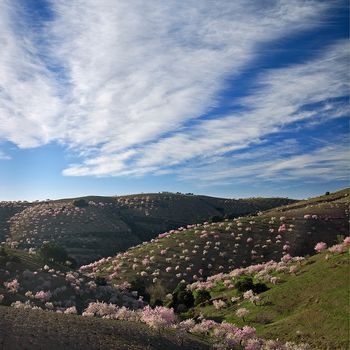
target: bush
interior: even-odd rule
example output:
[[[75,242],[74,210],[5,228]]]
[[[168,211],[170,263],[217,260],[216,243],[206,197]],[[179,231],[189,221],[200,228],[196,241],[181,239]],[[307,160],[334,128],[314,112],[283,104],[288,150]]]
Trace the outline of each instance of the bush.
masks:
[[[237,291],[244,292],[253,289],[254,285],[252,277],[248,276],[242,275],[237,282],[236,281],[235,288],[239,290]]]
[[[7,256],[8,255],[4,247],[2,246],[0,246],[0,256]]]
[[[101,286],[106,286],[107,284],[107,282],[105,278],[100,276],[99,276],[95,278],[95,281],[96,285]]]
[[[65,263],[69,258],[67,253],[66,250],[62,247],[58,245],[51,243],[47,244],[45,244],[38,250],[38,254],[43,260],[51,262],[54,261],[60,263]]]
[[[227,214],[223,217],[226,219],[230,219],[231,220],[236,218],[237,216],[237,214],[235,213],[231,213]]]
[[[87,201],[84,199],[78,199],[73,201],[73,205],[80,208],[87,207],[89,205]]]
[[[136,278],[130,282],[132,291],[137,291],[139,296],[140,295],[144,297],[142,298],[147,302],[151,301],[150,300],[150,295],[146,290],[145,282],[143,278],[138,277]]]
[[[258,283],[254,284],[252,289],[255,294],[258,294],[266,291],[269,290],[269,289],[266,284],[262,283]]]
[[[169,307],[173,307],[176,311],[181,312],[183,312],[190,308],[194,306],[194,298],[191,291],[187,290],[186,287],[186,283],[182,282],[180,282],[175,289],[172,294],[172,301]]]
[[[197,290],[199,291],[194,291],[193,296],[194,294],[194,306],[196,306],[200,304],[210,300],[211,299],[211,295],[209,291],[205,290]]]
[[[146,292],[149,296],[149,302],[152,307],[155,306],[163,306],[163,301],[161,301],[165,298],[167,290],[166,289],[162,283],[158,281],[154,284],[146,288]]]
[[[258,283],[254,284],[253,281],[252,277],[248,276],[242,275],[237,282],[236,281],[235,288],[239,291],[243,293],[244,292],[251,290],[256,294],[258,294],[266,291],[269,289],[266,284],[262,283]]]
[[[212,216],[209,218],[209,222],[212,223],[220,222],[224,220],[225,219],[221,216],[219,216],[215,215],[217,216]]]

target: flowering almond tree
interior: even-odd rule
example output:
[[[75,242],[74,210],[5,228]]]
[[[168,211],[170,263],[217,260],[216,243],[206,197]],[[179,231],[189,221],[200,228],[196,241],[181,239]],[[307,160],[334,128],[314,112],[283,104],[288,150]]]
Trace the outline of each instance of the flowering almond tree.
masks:
[[[152,328],[157,329],[160,331],[165,328],[170,326],[174,324],[176,320],[175,314],[173,309],[165,308],[167,307],[158,306],[153,309],[151,307],[147,306],[142,311],[141,321],[145,323]]]
[[[249,313],[249,309],[248,311],[246,308],[239,308],[236,312],[236,314],[239,318],[240,316],[245,323],[245,315],[246,317]]]
[[[327,244],[323,242],[318,242],[315,247],[316,248],[314,248],[317,253],[319,253],[327,249]]]

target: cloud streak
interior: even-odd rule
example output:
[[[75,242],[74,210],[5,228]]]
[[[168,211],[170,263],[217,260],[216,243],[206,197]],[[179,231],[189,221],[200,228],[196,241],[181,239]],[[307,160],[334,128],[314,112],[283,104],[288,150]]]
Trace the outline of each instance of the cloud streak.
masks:
[[[53,142],[59,142],[78,155],[77,160],[62,172],[68,176],[114,176],[174,173],[185,176],[189,161],[209,167],[232,152],[244,149],[263,140],[266,136],[280,131],[296,122],[304,120],[314,123],[342,116],[347,113],[347,108],[339,98],[348,95],[347,44],[342,42],[327,48],[327,52],[312,60],[293,66],[267,71],[258,76],[251,95],[233,101],[237,108],[210,119],[205,118],[220,104],[220,95],[227,87],[227,79],[237,77],[258,57],[263,46],[276,40],[319,26],[329,7],[328,2],[293,0],[284,0],[260,3],[255,1],[166,1],[58,0],[49,2],[53,15],[52,20],[42,24],[42,32],[28,26],[18,27],[19,19],[25,15],[24,10],[5,0],[0,3],[0,31],[3,35],[0,44],[1,55],[0,60],[0,139],[12,142],[21,148],[37,147]],[[240,86],[232,86],[233,93],[239,91]],[[43,39],[47,46],[37,44]],[[280,170],[270,171],[276,175]]]
[[[302,153],[300,145],[295,144],[295,140],[287,140],[267,147],[263,147],[255,152],[246,151],[236,156],[228,157],[218,157],[214,163],[210,164],[200,164],[187,167],[181,171],[180,177],[184,180],[192,182],[199,182],[207,186],[215,184],[254,183],[288,181],[310,182],[329,181],[346,181],[349,179],[350,167],[348,160],[350,155],[349,145],[349,138],[344,139],[338,139],[331,143],[319,145],[313,150],[307,153]]]
[[[342,41],[330,47],[325,53],[307,63],[280,69],[276,69],[266,72],[259,78],[255,92],[250,96],[242,98],[240,102],[242,106],[250,106],[247,110],[241,111],[225,116],[199,122],[196,126],[184,128],[170,136],[166,137],[137,149],[130,164],[124,163],[124,169],[120,168],[117,172],[103,171],[104,165],[109,166],[109,156],[99,157],[100,162],[98,168],[93,166],[85,167],[86,175],[93,173],[97,175],[125,175],[142,174],[177,165],[189,161],[198,162],[198,160],[212,162],[212,157],[234,151],[244,149],[255,143],[258,143],[272,133],[277,133],[296,122],[305,121],[309,123],[317,123],[347,115],[349,111],[347,103],[337,99],[347,95],[349,86],[348,59],[348,44]],[[72,176],[77,172],[81,171],[82,167],[71,168],[66,172]],[[307,108],[312,103],[312,109]]]

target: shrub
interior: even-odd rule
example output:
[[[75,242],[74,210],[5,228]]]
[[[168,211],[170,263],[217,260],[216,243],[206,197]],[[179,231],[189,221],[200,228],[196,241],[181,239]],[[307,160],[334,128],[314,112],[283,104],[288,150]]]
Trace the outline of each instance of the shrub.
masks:
[[[0,246],[0,256],[7,256],[8,255],[4,247],[2,246]]]
[[[87,207],[89,205],[87,201],[84,199],[78,199],[73,201],[73,205],[80,208]]]
[[[242,275],[236,283],[235,286],[236,289],[241,292],[245,292],[249,290],[253,290],[254,286],[253,280],[252,277],[248,276]]]
[[[145,283],[144,279],[140,277],[136,277],[135,279],[130,282],[130,290],[135,291],[137,291],[139,295],[143,296],[143,299],[148,302],[150,301],[150,295],[146,289]]]
[[[60,263],[64,263],[68,260],[69,260],[68,254],[64,248],[58,245],[51,243],[47,244],[45,244],[38,250],[38,254],[43,260],[48,261],[54,261]]]
[[[220,222],[224,220],[224,217],[222,216],[214,215],[216,216],[212,216],[209,218],[209,222],[212,223]]]
[[[142,310],[142,314],[141,321],[145,323],[149,326],[156,329],[160,329],[159,330],[172,325],[175,323],[176,319],[174,312],[174,310],[159,306],[153,309],[148,306],[147,306]]]
[[[105,278],[100,276],[99,276],[95,278],[95,281],[96,285],[101,286],[106,286],[107,284],[107,282]]]
[[[159,281],[156,282],[156,283],[146,288],[146,292],[149,296],[149,301],[151,306],[161,306],[163,305],[163,301],[166,297],[167,291],[163,284]]]
[[[245,308],[239,308],[236,312],[236,316],[241,317],[244,322],[245,320],[245,315],[246,317],[249,313],[249,310]]]
[[[186,287],[186,283],[182,282],[180,282],[175,289],[172,294],[172,301],[170,306],[174,308],[177,311],[182,312],[187,311],[185,310],[194,306],[194,298],[191,291],[187,290]]]
[[[327,244],[323,242],[318,242],[314,248],[316,252],[320,253],[321,252],[327,249]]]
[[[215,300],[213,301],[213,305],[216,310],[219,310],[225,307],[226,307],[226,303],[221,299],[217,300]]]
[[[197,290],[193,292],[194,300],[194,305],[196,306],[200,304],[210,300],[211,299],[211,295],[209,291],[207,290]]]
[[[269,290],[269,289],[266,284],[262,283],[258,283],[254,284],[252,289],[254,293],[258,294],[266,291]]]

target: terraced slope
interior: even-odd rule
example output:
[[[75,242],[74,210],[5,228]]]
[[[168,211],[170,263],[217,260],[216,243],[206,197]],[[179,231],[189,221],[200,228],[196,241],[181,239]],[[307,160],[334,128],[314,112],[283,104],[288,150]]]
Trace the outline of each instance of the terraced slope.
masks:
[[[16,214],[22,211],[32,204],[24,202],[0,202],[0,241],[4,241],[9,234],[10,225],[10,221],[9,220]]]
[[[206,319],[225,320],[240,326],[247,325],[256,328],[258,335],[265,338],[272,339],[278,338],[284,341],[306,342],[314,349],[347,349],[350,341],[349,334],[349,287],[350,283],[349,276],[349,252],[331,253],[327,252],[322,253],[306,259],[300,263],[293,263],[292,274],[288,268],[285,272],[273,272],[273,276],[279,280],[278,284],[267,283],[269,290],[258,295],[261,300],[255,303],[241,299],[235,303],[231,302],[232,297],[236,298],[241,294],[234,288],[227,288],[223,282],[217,282],[215,287],[209,290],[213,300],[223,300],[226,304],[217,311],[211,301],[201,305],[188,313],[195,317],[201,313]],[[246,308],[249,312],[245,319],[236,316],[236,311],[240,308]],[[221,279],[230,281],[231,286],[235,284],[235,279],[229,276]]]
[[[21,249],[35,248],[39,247],[46,241],[54,242],[66,248],[69,253],[80,263],[90,262],[126,249],[132,246],[153,238],[160,233],[184,225],[206,220],[213,216],[221,216],[225,215],[240,216],[294,201],[282,198],[258,198],[243,200],[232,200],[201,196],[186,195],[167,193],[159,194],[148,194],[114,197],[89,197],[57,200],[31,204],[24,207],[9,219],[9,215],[1,214],[9,211],[7,206],[0,207],[0,216],[6,217],[9,227],[1,235]],[[83,205],[76,205],[79,200],[83,201]]]
[[[315,243],[322,241],[333,245],[337,240],[338,236],[347,235],[349,231],[349,189],[333,194],[274,209],[255,216],[248,216],[233,220],[229,220],[219,223],[191,225],[186,228],[168,232],[149,242],[130,249],[125,253],[102,261],[84,269],[94,276],[99,275],[104,276],[118,283],[125,280],[130,282],[137,281],[147,288],[156,286],[158,294],[164,295],[172,291],[181,280],[189,282],[209,276],[216,273],[229,271],[234,268],[274,260],[279,261],[283,255],[288,253],[293,256],[313,254]]]
[[[8,350],[34,350],[41,349],[64,350],[98,350],[102,349],[111,350],[142,350],[146,349],[153,350],[162,350],[166,349],[173,350],[209,350],[209,346],[195,337],[188,335],[184,335],[181,341],[171,333],[159,333],[140,323],[120,321],[60,314],[35,310],[21,310],[9,307],[0,307],[0,348]]]
[[[89,303],[98,300],[106,302],[112,302],[117,305],[122,306],[126,306],[134,309],[143,307],[144,303],[138,300],[128,291],[119,289],[114,286],[104,283],[100,283],[84,276],[78,272],[70,269],[66,266],[56,264],[51,262],[47,263],[42,260],[37,256],[21,251],[8,248],[0,248],[0,304],[8,306],[14,303],[19,307],[31,306],[51,310],[57,310],[63,312],[68,308],[72,307],[76,308],[75,312],[80,312],[87,307]]]

